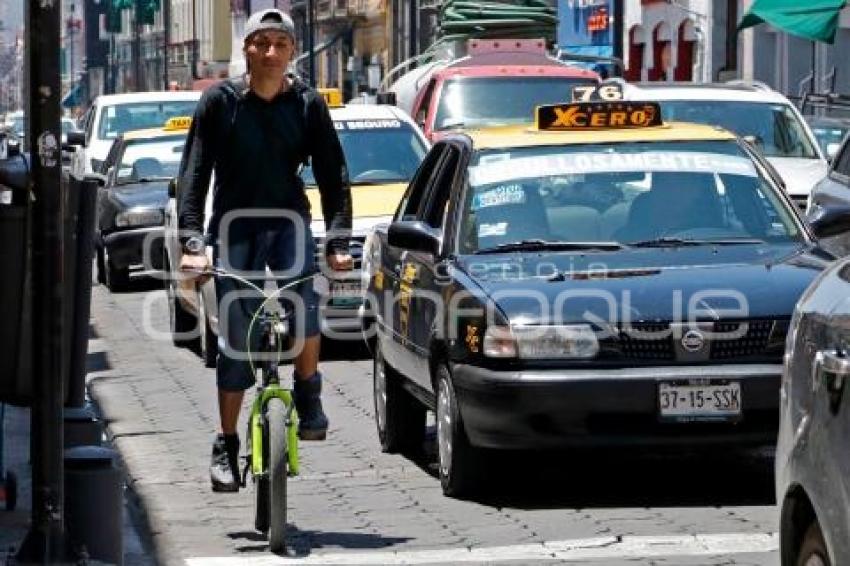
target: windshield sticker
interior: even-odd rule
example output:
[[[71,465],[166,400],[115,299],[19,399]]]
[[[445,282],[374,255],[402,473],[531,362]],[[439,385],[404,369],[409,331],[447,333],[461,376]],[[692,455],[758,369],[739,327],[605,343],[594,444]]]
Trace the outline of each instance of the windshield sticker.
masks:
[[[513,204],[523,204],[526,200],[526,195],[521,185],[517,184],[499,186],[481,193],[474,195],[472,206],[473,210],[489,207]]]
[[[698,172],[738,175],[757,177],[757,173],[750,159],[738,156],[699,152],[649,152],[636,153],[584,153],[536,156],[484,163],[470,168],[470,183],[474,185],[484,185],[520,179],[573,174],[631,172]]]
[[[503,236],[507,234],[508,222],[498,222],[500,223],[488,224],[482,224],[479,226],[478,235],[480,237],[486,237]]]
[[[376,129],[397,129],[402,127],[402,123],[400,120],[386,119],[381,120],[334,121],[335,130],[353,130]]]

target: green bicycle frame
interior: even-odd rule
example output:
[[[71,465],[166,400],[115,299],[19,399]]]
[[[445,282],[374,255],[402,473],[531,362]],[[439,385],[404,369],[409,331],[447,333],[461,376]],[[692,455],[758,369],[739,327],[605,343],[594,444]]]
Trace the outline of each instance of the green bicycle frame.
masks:
[[[282,388],[277,384],[273,383],[264,388],[262,394],[255,399],[250,413],[249,428],[251,436],[251,469],[253,475],[260,476],[265,472],[266,466],[263,456],[264,441],[262,431],[262,417],[264,408],[271,398],[280,398],[290,410],[290,419],[287,427],[289,475],[298,475],[299,471],[298,444],[297,432],[298,426],[298,417],[293,404],[292,394],[290,390]]]

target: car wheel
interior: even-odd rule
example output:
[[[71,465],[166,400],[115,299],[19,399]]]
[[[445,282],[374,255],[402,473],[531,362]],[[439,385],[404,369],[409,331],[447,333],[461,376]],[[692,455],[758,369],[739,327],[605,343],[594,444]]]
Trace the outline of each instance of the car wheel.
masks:
[[[199,291],[198,295],[199,305],[199,312],[198,325],[200,332],[200,351],[205,367],[212,368],[216,368],[218,350],[217,341],[217,337],[212,330],[206,310],[205,303],[203,295]]]
[[[99,284],[104,285],[106,284],[106,269],[104,253],[103,249],[101,247],[97,247],[96,252],[96,280]]]
[[[442,365],[438,368],[437,381],[437,406],[436,415],[439,475],[443,491],[446,496],[460,498],[473,493],[478,486],[481,451],[471,446],[466,435],[460,413],[456,395],[452,383],[450,372],[446,366]]]
[[[815,519],[804,534],[800,549],[796,563],[797,566],[829,566],[831,565],[824,537],[818,522]]]
[[[379,342],[375,340],[375,348],[373,358],[373,393],[375,408],[375,418],[379,440],[383,451],[390,453],[404,452],[409,453],[421,450],[425,435],[426,413],[425,407],[404,390],[400,382],[402,378],[395,370],[388,365],[383,357]]]
[[[185,347],[193,349],[198,345],[197,319],[193,314],[185,310],[178,298],[174,287],[174,283],[171,279],[171,272],[166,269],[166,273],[170,276],[166,279],[165,286],[169,311],[169,323],[173,344],[178,347]]]
[[[112,292],[118,292],[126,290],[129,285],[129,267],[119,267],[114,264],[107,253],[105,255],[105,283],[108,289]]]

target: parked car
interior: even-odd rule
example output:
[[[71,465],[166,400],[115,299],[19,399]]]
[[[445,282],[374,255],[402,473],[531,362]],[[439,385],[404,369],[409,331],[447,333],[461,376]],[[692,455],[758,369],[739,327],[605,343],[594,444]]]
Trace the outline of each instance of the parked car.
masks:
[[[333,89],[323,90],[346,158],[352,190],[353,220],[351,249],[355,262],[354,271],[329,282],[328,294],[320,304],[322,333],[332,338],[360,336],[358,309],[361,301],[360,272],[360,257],[363,241],[374,225],[389,220],[407,185],[428,149],[428,142],[406,113],[395,106],[363,104],[341,105],[341,95]],[[166,208],[165,223],[166,245],[164,262],[171,275],[167,279],[172,336],[175,345],[198,348],[207,367],[215,367],[217,353],[218,313],[214,282],[210,281],[199,287],[177,271],[182,253],[179,240],[175,185]],[[326,232],[319,194],[311,169],[307,167],[300,173],[305,183],[313,221],[311,227],[317,246],[317,260],[324,262],[323,242]],[[213,189],[207,195],[205,219],[210,219]]]
[[[80,177],[88,173],[104,173],[103,164],[115,139],[124,132],[143,129],[160,128],[169,118],[193,115],[195,107],[202,93],[191,91],[156,91],[98,96],[81,120],[83,132],[68,134],[68,143],[77,146],[71,166],[72,173]]]
[[[376,228],[364,248],[364,280],[369,281],[362,314],[365,330],[374,333],[374,396],[377,432],[384,451],[405,450],[422,445],[426,409],[435,409],[440,478],[444,494],[461,497],[478,486],[482,449],[535,449],[605,446],[731,447],[775,444],[782,356],[788,321],[802,292],[834,257],[818,247],[816,235],[829,232],[836,220],[827,214],[805,224],[787,195],[769,173],[763,157],[734,134],[712,126],[660,122],[657,103],[592,102],[539,108],[533,125],[483,129],[447,137],[434,145],[414,178],[390,225]]]
[[[807,207],[808,214],[818,214],[822,208],[850,207],[850,143],[847,137],[839,147],[825,176],[817,183],[812,191]],[[824,240],[823,245],[832,253],[840,257],[850,254],[850,235],[842,233]]]
[[[729,83],[707,84],[683,83],[639,83],[626,87],[625,92],[628,99],[662,102],[663,120],[710,124],[723,127],[752,142],[779,173],[788,192],[800,208],[804,209],[813,186],[827,173],[828,162],[812,131],[796,107],[782,94],[761,83],[755,82],[734,81]]]
[[[161,128],[125,132],[118,135],[104,161],[105,174],[100,175],[103,184],[97,194],[97,224],[95,238],[97,279],[112,291],[125,290],[129,282],[131,268],[139,266],[145,269],[162,269],[163,212],[168,198],[167,187],[169,182],[177,173],[190,118],[172,118]]]
[[[792,318],[786,350],[781,393],[779,437],[776,453],[776,501],[780,508],[780,553],[782,566],[835,566],[850,564],[850,391],[850,323],[850,260],[845,259],[835,263],[814,282],[799,301]],[[836,228],[849,226],[845,216],[843,220],[834,218]],[[819,212],[822,218],[835,212]]]

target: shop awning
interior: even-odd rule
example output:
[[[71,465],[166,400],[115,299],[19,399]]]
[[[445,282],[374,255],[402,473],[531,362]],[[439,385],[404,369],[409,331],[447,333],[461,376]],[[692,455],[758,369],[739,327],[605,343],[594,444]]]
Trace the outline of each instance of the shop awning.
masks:
[[[834,40],[840,12],[845,4],[845,0],[807,0],[803,3],[799,0],[755,0],[738,25],[739,30],[754,26],[762,23],[766,23],[791,34],[814,41],[820,41],[832,44]]]

